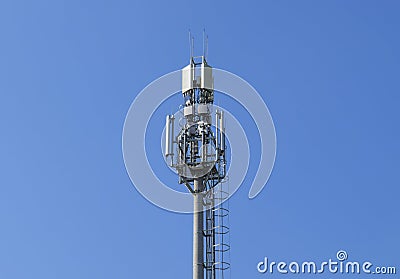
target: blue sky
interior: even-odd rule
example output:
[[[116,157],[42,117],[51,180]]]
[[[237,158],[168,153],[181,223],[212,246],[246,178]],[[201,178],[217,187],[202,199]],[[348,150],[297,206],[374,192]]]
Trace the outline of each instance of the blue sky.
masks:
[[[209,36],[209,63],[215,67],[228,70],[244,78],[258,90],[267,104],[275,122],[278,146],[275,167],[267,186],[255,200],[248,200],[247,195],[250,185],[245,183],[230,201],[231,250],[232,278],[281,278],[279,274],[259,274],[255,266],[266,256],[273,260],[323,260],[334,258],[338,249],[346,250],[351,260],[370,261],[377,265],[397,266],[400,273],[399,177],[400,155],[399,107],[400,40],[398,34],[400,5],[398,1],[337,1],[136,1],[1,1],[0,6],[0,170],[0,278],[190,278],[192,263],[192,216],[167,212],[150,204],[133,187],[125,170],[121,148],[122,129],[126,113],[135,96],[150,82],[162,75],[185,66],[188,61],[188,28],[197,39],[196,49],[200,50],[202,29],[206,29]],[[332,277],[343,278],[347,276],[338,274]]]

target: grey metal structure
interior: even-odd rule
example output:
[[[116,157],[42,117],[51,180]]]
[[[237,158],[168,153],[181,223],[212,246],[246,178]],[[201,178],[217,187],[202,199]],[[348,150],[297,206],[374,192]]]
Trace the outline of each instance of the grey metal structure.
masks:
[[[184,184],[193,195],[194,201],[193,232],[193,279],[209,279],[224,278],[224,271],[230,267],[225,254],[230,248],[225,240],[229,230],[226,219],[229,213],[228,209],[223,207],[223,202],[227,197],[227,191],[223,187],[226,176],[226,149],[224,112],[220,109],[213,111],[214,96],[212,68],[207,63],[205,56],[193,57],[191,50],[190,64],[182,69],[182,91],[184,102],[182,109],[182,116],[178,124],[180,128],[176,136],[174,131],[176,116],[170,114],[166,118],[166,136],[165,155],[171,166],[177,170],[180,184]]]

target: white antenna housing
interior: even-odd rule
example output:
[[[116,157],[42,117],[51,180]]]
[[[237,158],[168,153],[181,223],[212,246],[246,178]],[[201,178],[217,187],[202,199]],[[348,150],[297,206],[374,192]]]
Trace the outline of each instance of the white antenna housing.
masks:
[[[182,69],[182,92],[185,92],[189,90],[194,88],[194,78],[195,74],[194,71],[195,69],[193,63],[190,63],[190,64]]]
[[[165,155],[166,157],[171,156],[173,157],[174,153],[173,154],[174,136],[174,115],[168,115],[166,116],[165,135],[165,141],[166,139],[165,146]]]

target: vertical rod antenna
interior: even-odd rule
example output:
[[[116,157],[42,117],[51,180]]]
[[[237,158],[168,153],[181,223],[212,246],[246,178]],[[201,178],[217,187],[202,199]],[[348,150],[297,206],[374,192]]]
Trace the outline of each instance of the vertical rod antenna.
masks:
[[[206,35],[205,50],[205,57],[208,57],[208,35]]]
[[[191,31],[189,28],[189,45],[190,59],[190,64],[192,60],[192,40]]]
[[[207,58],[206,57],[205,50],[205,27],[203,30],[203,59]]]
[[[194,36],[192,36],[191,41],[191,63],[192,63],[194,52]]]

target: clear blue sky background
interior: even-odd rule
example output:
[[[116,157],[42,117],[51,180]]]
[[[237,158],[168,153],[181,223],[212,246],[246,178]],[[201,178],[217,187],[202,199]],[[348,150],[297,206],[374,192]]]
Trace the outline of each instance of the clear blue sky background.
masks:
[[[261,93],[273,116],[277,130],[278,150],[275,168],[266,188],[255,200],[247,200],[249,185],[243,185],[230,201],[232,278],[280,278],[284,275],[259,275],[255,265],[266,256],[273,260],[295,261],[310,260],[321,261],[333,258],[339,249],[347,250],[350,260],[371,261],[377,265],[395,265],[400,270],[399,178],[400,138],[399,124],[400,4],[395,0],[377,1],[197,1],[16,1],[0,1],[0,278],[10,279],[19,278],[191,278],[192,256],[192,216],[167,212],[150,204],[133,187],[126,173],[121,153],[121,136],[125,115],[133,99],[148,83],[162,75],[185,66],[188,60],[188,28],[192,29],[199,49],[202,29],[206,28],[209,38],[209,61],[213,66],[231,71],[246,79]],[[344,278],[344,274],[319,278]],[[312,277],[297,275],[292,278]],[[391,276],[373,278],[396,278]]]

